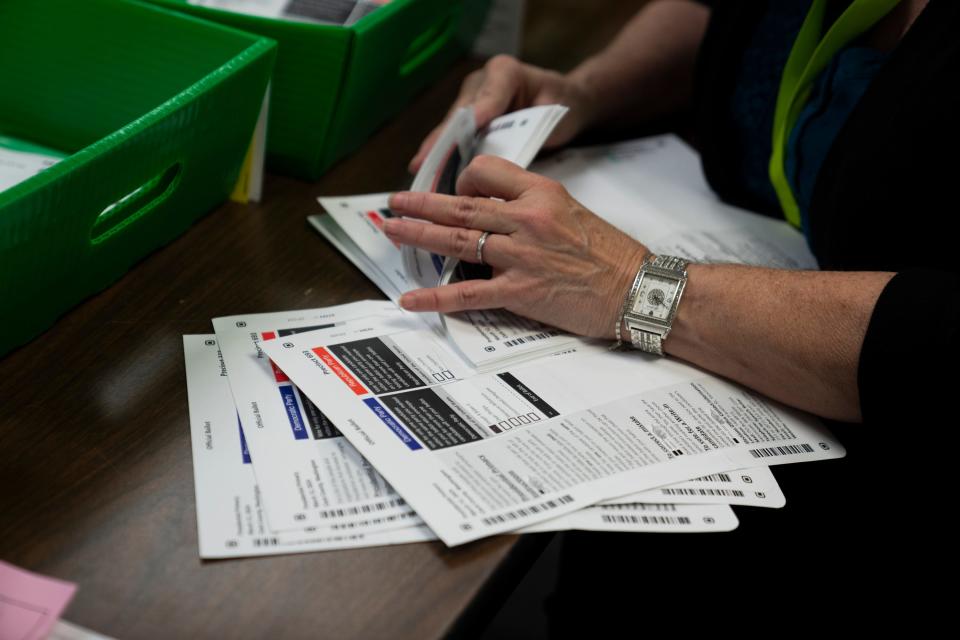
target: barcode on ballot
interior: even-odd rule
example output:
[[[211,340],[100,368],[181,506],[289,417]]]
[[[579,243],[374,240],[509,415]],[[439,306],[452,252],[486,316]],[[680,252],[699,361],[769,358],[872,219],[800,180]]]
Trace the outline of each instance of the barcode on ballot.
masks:
[[[708,475],[696,478],[691,481],[693,482],[722,482],[727,483],[732,482],[732,478],[729,474],[722,473],[716,474]]]
[[[393,515],[374,518],[368,520],[354,521],[342,523],[337,523],[330,525],[330,528],[336,530],[345,530],[368,527],[369,526],[390,523],[395,523],[416,518],[418,517],[416,513],[412,511],[408,511]]]
[[[744,496],[744,492],[740,490],[728,489],[710,489],[674,488],[661,488],[662,494],[668,496],[695,496],[702,497],[706,496],[719,497],[735,497],[740,498]]]
[[[389,500],[363,505],[324,510],[319,511],[319,516],[326,519],[375,513],[391,508],[406,505],[405,501],[401,498],[395,498]]]
[[[613,504],[603,504],[590,507],[590,509],[611,510],[649,511],[677,511],[677,506],[673,504],[647,503],[617,503]]]
[[[553,330],[543,332],[513,339],[505,342],[503,346],[511,347],[535,341],[542,340],[559,335],[559,331]]]
[[[506,513],[488,517],[482,520],[484,524],[490,526],[503,523],[523,517],[533,515],[556,508],[564,504],[572,502],[573,498],[569,494],[556,499],[519,509]]]
[[[275,546],[279,545],[279,539],[275,537],[271,537],[269,538],[252,538],[252,544],[256,547],[262,547]]]
[[[786,445],[774,447],[755,449],[750,450],[751,455],[755,458],[760,458],[780,456],[808,453],[814,453],[813,446],[804,443],[800,445]]]
[[[691,524],[690,518],[686,516],[676,516],[638,515],[616,514],[605,514],[601,516],[604,523],[611,524],[633,524],[656,525],[687,525]]]

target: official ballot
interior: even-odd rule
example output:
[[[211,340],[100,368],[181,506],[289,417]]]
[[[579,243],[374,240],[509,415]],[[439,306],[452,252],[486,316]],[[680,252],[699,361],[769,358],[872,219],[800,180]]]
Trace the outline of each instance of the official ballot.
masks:
[[[369,301],[321,309],[233,316],[215,319],[216,337],[185,337],[202,555],[216,557],[344,548],[440,539],[452,546],[497,533],[579,529],[634,531],[724,531],[738,526],[730,504],[779,508],[786,503],[768,465],[842,457],[845,449],[817,420],[676,360],[651,358],[638,352],[609,352],[606,344],[563,334],[543,325],[508,325],[501,316],[479,321],[447,316],[443,325],[384,301]],[[531,167],[563,183],[571,194],[607,220],[657,250],[696,259],[792,268],[816,268],[802,236],[783,223],[723,204],[705,185],[696,153],[674,136],[660,136],[601,147],[565,150]],[[310,221],[393,300],[419,285],[398,248],[381,233],[388,193],[320,200],[329,213]],[[435,178],[476,151],[461,145],[471,138],[458,129],[441,161],[429,164]],[[511,343],[542,343],[512,357]],[[446,261],[427,256],[439,280]]]
[[[420,521],[404,501],[377,472],[344,438],[320,409],[306,398],[264,354],[261,344],[276,339],[283,341],[293,334],[311,329],[344,326],[348,320],[360,318],[400,318],[403,314],[394,304],[384,301],[367,301],[322,309],[287,313],[253,314],[216,318],[213,322],[224,368],[235,402],[237,414],[246,443],[256,460],[259,482],[272,530],[304,529],[305,525],[343,531],[363,529],[367,533]]]
[[[435,534],[416,516],[385,515],[379,508],[361,509],[368,517],[349,519],[330,526],[301,525],[297,528],[278,529],[273,526],[267,505],[270,500],[259,479],[270,480],[277,472],[267,464],[256,467],[237,414],[225,362],[215,335],[184,335],[199,544],[201,558],[219,558],[285,554],[398,544],[435,540]],[[575,514],[535,525],[537,531],[584,529],[655,532],[692,532],[725,531],[736,526],[737,520],[727,504],[756,504],[764,506],[782,506],[782,494],[765,466],[709,476],[626,496],[624,502],[613,500],[582,515]],[[294,497],[300,495],[294,485],[283,487]],[[337,430],[327,437],[340,437],[345,447],[351,447]]]
[[[761,464],[775,464],[841,457],[845,449],[816,419],[784,407],[685,364],[666,359],[652,359],[635,352],[619,353],[585,342],[554,354],[489,373],[477,373],[430,330],[401,328],[391,321],[373,319],[336,328],[305,332],[262,344],[263,350],[305,395],[317,404],[365,458],[390,482],[442,541],[453,545],[508,531],[627,494],[701,476]]]
[[[397,246],[382,233],[383,220],[394,216],[388,206],[388,193],[355,196],[319,198],[328,215],[310,216],[309,222],[375,283],[395,303],[403,293],[417,288],[439,286],[465,276],[459,267],[459,261],[414,248]],[[474,156],[494,155],[523,166],[528,165],[568,109],[559,105],[547,105],[517,111],[493,120],[487,127],[478,132],[472,108],[459,109],[453,115],[414,179],[412,190],[452,193],[457,177]],[[451,314],[422,314],[423,321],[446,337],[472,365],[481,368],[532,357],[555,349],[570,341],[571,337],[556,329],[502,310],[477,310]]]

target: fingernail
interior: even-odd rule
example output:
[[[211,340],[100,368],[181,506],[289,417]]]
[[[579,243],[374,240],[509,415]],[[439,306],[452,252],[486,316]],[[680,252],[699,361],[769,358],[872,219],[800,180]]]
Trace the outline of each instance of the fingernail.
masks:
[[[391,236],[396,233],[399,221],[394,219],[385,219],[382,224],[382,229],[385,235]]]
[[[403,210],[409,204],[409,195],[405,192],[398,192],[391,195],[388,201],[389,208],[393,210]]]
[[[399,300],[399,304],[403,309],[408,310],[416,310],[416,296],[408,293],[407,294],[403,294]]]

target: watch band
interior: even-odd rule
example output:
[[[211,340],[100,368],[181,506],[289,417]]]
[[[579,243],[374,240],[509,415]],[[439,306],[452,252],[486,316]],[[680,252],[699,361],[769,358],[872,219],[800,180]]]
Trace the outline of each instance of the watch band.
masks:
[[[615,344],[611,346],[611,350],[617,350],[621,348],[624,342],[622,336],[622,326],[625,322],[625,317],[629,309],[630,304],[634,297],[642,279],[643,269],[643,265],[645,265],[653,260],[653,253],[648,253],[644,258],[643,262],[634,279],[631,286],[626,293],[624,297],[620,312],[616,319],[615,332],[616,340]]]
[[[659,255],[649,264],[652,266],[672,271],[683,273],[689,263],[687,260],[675,256]]]
[[[631,343],[634,347],[646,352],[661,356],[665,355],[662,348],[662,337],[658,334],[630,327],[630,333]]]

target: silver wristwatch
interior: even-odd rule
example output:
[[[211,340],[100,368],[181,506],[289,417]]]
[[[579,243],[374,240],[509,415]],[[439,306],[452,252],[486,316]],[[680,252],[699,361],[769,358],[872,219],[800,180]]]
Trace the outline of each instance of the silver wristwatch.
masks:
[[[687,279],[687,261],[676,257],[660,255],[654,258],[648,256],[638,272],[630,289],[625,298],[621,318],[617,326],[618,345],[620,339],[621,325],[626,325],[633,347],[652,354],[664,355],[662,344],[670,332]]]

